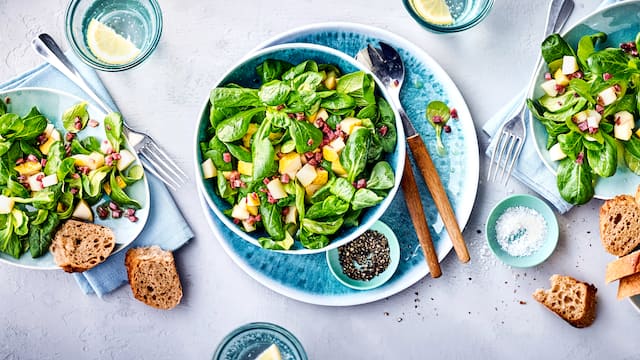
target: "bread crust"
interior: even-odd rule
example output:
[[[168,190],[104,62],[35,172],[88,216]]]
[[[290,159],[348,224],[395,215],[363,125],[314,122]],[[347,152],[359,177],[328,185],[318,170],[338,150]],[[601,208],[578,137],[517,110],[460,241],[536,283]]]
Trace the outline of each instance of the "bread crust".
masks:
[[[596,313],[597,298],[596,296],[597,288],[592,284],[580,281],[572,277],[555,274],[551,278],[551,289],[547,290],[541,289],[537,289],[532,295],[534,299],[542,304],[548,309],[557,315],[571,325],[577,328],[582,328],[590,326],[595,321]],[[575,296],[576,292],[580,294],[578,299],[571,299],[574,306],[579,316],[572,316],[567,311],[564,301],[566,297],[571,295]],[[556,290],[564,286],[563,290],[572,290],[573,294],[561,293]]]
[[[617,299],[619,300],[640,294],[640,272],[635,274],[631,275],[621,278],[619,284],[617,295]]]
[[[612,199],[608,200],[601,206],[599,216],[599,227],[602,244],[606,251],[615,256],[625,256],[635,249],[640,243],[640,207],[636,201],[636,197],[628,195],[618,195]]]
[[[155,308],[168,310],[173,308],[179,304],[183,295],[182,289],[173,254],[169,251],[165,251],[157,246],[148,247],[133,248],[128,251],[125,257],[125,265],[131,289],[135,298],[144,303]]]
[[[609,263],[607,266],[605,277],[605,282],[609,283],[640,272],[640,250],[638,250]]]
[[[59,266],[66,272],[83,272],[92,268],[105,261],[112,252],[115,247],[116,240],[113,232],[110,228],[96,224],[69,219],[64,222],[57,231],[50,247],[50,251],[53,255],[55,263]]]

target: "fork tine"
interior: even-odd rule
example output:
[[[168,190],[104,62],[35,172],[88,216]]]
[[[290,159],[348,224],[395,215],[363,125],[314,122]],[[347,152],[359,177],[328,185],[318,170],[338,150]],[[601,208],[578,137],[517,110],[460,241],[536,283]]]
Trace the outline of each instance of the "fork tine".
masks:
[[[491,181],[491,179],[492,169],[496,158],[496,154],[499,152],[499,148],[502,141],[503,140],[502,135],[502,131],[499,131],[500,136],[496,142],[491,158],[487,175],[486,181]],[[497,168],[497,162],[496,164],[496,170]]]
[[[517,139],[517,144],[513,155],[508,169],[504,183],[504,185],[507,185],[511,175],[514,165],[519,157],[520,153],[522,150],[524,143],[523,139],[519,137]]]
[[[145,147],[140,149],[140,154],[142,154],[145,158],[153,167],[156,172],[154,175],[156,175],[166,183],[172,185],[174,190],[180,187],[182,185],[169,175],[163,167],[162,162],[158,160],[158,159],[153,152],[149,151],[149,149]]]
[[[395,48],[391,46],[386,43],[381,41],[379,44],[384,58],[389,62],[395,63],[400,59],[400,55]]]
[[[155,153],[160,155],[157,157],[169,166],[165,167],[175,175],[182,180],[188,179],[188,177],[180,167],[169,157],[167,153],[162,150],[155,142],[151,142],[148,144],[151,151]]]
[[[145,170],[152,174],[158,178],[166,184],[170,189],[175,191],[177,189],[174,184],[168,181],[161,175],[155,170],[154,166],[148,165],[149,164],[152,164],[143,156],[140,157],[140,158],[142,162],[147,163],[148,163],[146,166],[144,166]],[[142,153],[139,154],[143,155]]]
[[[497,146],[498,157],[496,161],[496,165],[495,170],[493,174],[493,179],[491,179],[491,181],[495,181],[501,165],[505,149],[508,143],[507,132],[503,130],[503,131],[500,136],[499,142]]]
[[[512,133],[508,133],[508,147],[505,152],[505,157],[504,162],[500,176],[501,179],[503,179],[505,174],[505,172],[508,166],[507,166],[512,157],[513,153],[513,149],[517,141],[517,137]]]
[[[377,49],[370,44],[367,47],[367,52],[368,50],[369,57],[374,68],[378,68],[386,66],[385,65],[385,61],[378,49]]]

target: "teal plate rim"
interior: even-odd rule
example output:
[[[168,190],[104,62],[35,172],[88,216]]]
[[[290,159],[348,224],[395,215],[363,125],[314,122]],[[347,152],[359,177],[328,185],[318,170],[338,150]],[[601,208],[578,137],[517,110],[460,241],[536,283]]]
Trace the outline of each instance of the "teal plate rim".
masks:
[[[374,44],[381,40],[397,47],[407,66],[406,84],[401,93],[402,99],[414,99],[422,96],[422,101],[405,101],[405,107],[432,154],[436,154],[433,130],[424,118],[427,100],[436,99],[445,101],[458,110],[459,120],[452,124],[453,130],[444,140],[451,152],[449,157],[434,157],[438,170],[444,170],[440,174],[461,227],[466,225],[475,203],[479,176],[479,152],[475,127],[465,100],[453,81],[439,64],[420,48],[402,37],[375,27],[353,23],[339,22],[331,22],[308,25],[277,35],[261,44],[256,49],[275,44],[291,42],[309,42],[332,47],[353,56],[369,43]],[[298,255],[281,254],[264,250],[237,237],[218,220],[200,195],[201,205],[212,231],[212,236],[217,239],[229,257],[248,275],[266,287],[284,296],[303,302],[327,306],[349,306],[373,302],[393,295],[413,285],[428,274],[428,268],[407,213],[401,188],[391,206],[380,220],[392,225],[401,245],[401,259],[397,271],[389,281],[378,288],[366,291],[353,290],[339,283],[329,271],[324,254]],[[418,176],[417,181],[431,230],[439,260],[443,259],[452,249],[452,245],[423,180]]]

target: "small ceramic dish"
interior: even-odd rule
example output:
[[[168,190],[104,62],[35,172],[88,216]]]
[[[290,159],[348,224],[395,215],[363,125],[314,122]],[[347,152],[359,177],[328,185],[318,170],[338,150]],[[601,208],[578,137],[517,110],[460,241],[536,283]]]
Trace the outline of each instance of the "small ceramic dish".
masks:
[[[523,194],[509,196],[503,200],[493,208],[488,218],[486,226],[486,235],[489,246],[492,251],[502,262],[513,267],[526,268],[536,266],[545,261],[553,252],[557,244],[559,233],[557,220],[551,208],[542,200],[534,196]],[[519,206],[525,207],[535,211],[543,217],[546,223],[546,234],[542,244],[536,251],[529,255],[525,256],[515,256],[511,255],[501,247],[497,240],[496,231],[496,222],[507,209]]]
[[[377,220],[369,229],[382,233],[387,239],[390,252],[390,262],[388,268],[369,281],[355,280],[346,275],[343,271],[339,258],[339,248],[332,249],[326,252],[326,259],[331,272],[338,281],[344,285],[353,289],[360,290],[368,290],[376,288],[387,282],[394,274],[398,266],[400,259],[400,249],[398,240],[392,229],[382,222]]]
[[[265,350],[274,344],[278,347],[282,359],[293,360],[307,360],[308,358],[303,347],[297,338],[290,332],[278,325],[264,322],[254,322],[242,326],[234,330],[223,339],[218,346],[213,356],[213,360],[229,360],[254,359]]]

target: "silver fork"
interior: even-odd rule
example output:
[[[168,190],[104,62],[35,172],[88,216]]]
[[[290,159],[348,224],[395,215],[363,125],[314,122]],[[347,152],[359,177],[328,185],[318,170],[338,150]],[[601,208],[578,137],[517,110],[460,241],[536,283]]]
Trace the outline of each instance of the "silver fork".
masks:
[[[516,111],[516,115],[506,121],[499,129],[496,134],[499,136],[492,154],[487,175],[487,181],[495,181],[501,167],[500,177],[505,185],[507,184],[514,166],[521,152],[525,142],[527,133],[526,118],[526,102],[524,100]],[[544,38],[558,31],[563,27],[570,15],[574,7],[573,0],[552,0],[549,6],[546,23]],[[535,81],[538,68],[541,64],[543,58],[539,55],[532,75],[528,84],[527,89],[531,88]],[[492,175],[492,169],[496,170]]]
[[[172,159],[157,144],[149,135],[132,129],[124,122],[124,134],[127,138],[134,149],[141,157],[145,169],[160,179],[169,187],[175,191],[187,182],[188,177]],[[50,64],[61,72],[88,94],[105,113],[114,112],[111,108],[105,104],[92,88],[85,80],[80,73],[64,54],[50,35],[46,34],[40,34],[32,40],[32,45],[36,52]]]

